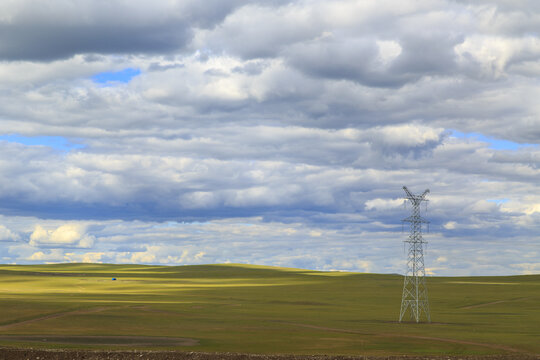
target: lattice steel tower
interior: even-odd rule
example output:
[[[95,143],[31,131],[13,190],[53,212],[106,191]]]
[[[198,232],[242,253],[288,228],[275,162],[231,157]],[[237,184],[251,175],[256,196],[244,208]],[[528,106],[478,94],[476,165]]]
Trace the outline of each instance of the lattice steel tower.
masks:
[[[401,322],[409,310],[410,319],[419,323],[423,313],[425,315],[427,322],[431,322],[427,289],[425,279],[425,272],[423,250],[423,245],[425,242],[422,237],[422,224],[428,224],[429,222],[420,216],[420,206],[422,202],[427,201],[425,198],[430,189],[426,189],[421,195],[414,195],[404,186],[403,188],[406,194],[406,198],[412,205],[412,215],[402,220],[410,223],[410,234],[405,242],[408,243],[408,250],[407,271],[405,275],[404,282],[399,322]]]

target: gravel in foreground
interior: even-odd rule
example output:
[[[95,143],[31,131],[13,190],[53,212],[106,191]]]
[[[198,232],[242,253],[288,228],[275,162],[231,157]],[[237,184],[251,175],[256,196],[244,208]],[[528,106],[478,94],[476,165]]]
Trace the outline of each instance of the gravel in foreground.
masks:
[[[338,356],[316,355],[270,355],[227,353],[178,352],[174,351],[115,351],[49,350],[27,349],[0,348],[0,360],[7,360],[121,360],[219,360],[322,360],[540,360],[540,355],[522,355],[524,354],[502,355],[450,356],[390,356],[386,357],[368,356]]]

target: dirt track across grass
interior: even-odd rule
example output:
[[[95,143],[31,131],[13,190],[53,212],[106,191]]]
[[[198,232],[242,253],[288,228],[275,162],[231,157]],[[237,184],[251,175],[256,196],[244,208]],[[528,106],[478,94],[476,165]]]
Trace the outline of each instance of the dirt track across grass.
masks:
[[[162,346],[194,346],[199,345],[199,341],[194,339],[186,338],[164,337],[136,336],[71,336],[27,335],[18,335],[4,336],[0,335],[0,340],[6,340],[12,342],[24,342],[48,344],[63,344],[92,345],[111,346],[127,348]]]
[[[379,333],[375,336],[384,337],[404,338],[417,339],[430,340],[451,343],[467,345],[471,345],[493,349],[523,354],[525,352],[523,350],[517,349],[507,346],[492,344],[469,341],[445,338],[438,337],[424,336],[401,334],[383,333]],[[347,333],[361,334],[366,335],[367,333],[360,331],[351,330],[345,329],[338,329],[334,328],[310,325],[306,324],[295,323],[281,322],[283,323],[296,326],[320,330],[336,332]]]
[[[46,350],[26,349],[0,348],[0,359],[5,360],[121,360],[232,360],[540,360],[540,356],[512,355],[459,356],[390,356],[386,357],[358,356],[337,356],[315,355],[269,355],[226,353],[177,352],[171,351],[91,351],[61,350]]]
[[[527,300],[530,298],[519,298],[517,299],[505,300],[501,300],[484,303],[473,305],[462,307],[459,309],[471,309],[488,306],[503,303],[518,301]]]
[[[15,322],[3,325],[0,325],[0,330],[7,330],[18,326],[25,325],[41,321],[59,318],[62,317],[74,315],[88,314],[100,312],[108,310],[113,307],[99,307],[83,310],[78,310],[66,312],[57,313],[39,317],[27,320]]]

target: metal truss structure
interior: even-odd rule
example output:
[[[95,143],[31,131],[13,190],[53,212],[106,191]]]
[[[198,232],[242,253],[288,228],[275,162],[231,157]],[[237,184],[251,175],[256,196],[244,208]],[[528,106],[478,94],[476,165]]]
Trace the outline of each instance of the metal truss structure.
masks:
[[[428,296],[425,278],[425,273],[423,249],[423,245],[425,242],[422,237],[422,224],[429,224],[429,222],[420,216],[420,206],[422,202],[427,201],[425,198],[430,189],[425,190],[421,195],[414,195],[404,186],[403,188],[406,194],[406,199],[412,204],[412,215],[401,221],[410,223],[410,233],[408,239],[404,242],[408,244],[408,250],[407,271],[405,275],[403,289],[399,322],[403,322],[402,321],[409,310],[411,321],[420,322],[423,313],[428,323],[431,322],[430,312],[428,300]]]

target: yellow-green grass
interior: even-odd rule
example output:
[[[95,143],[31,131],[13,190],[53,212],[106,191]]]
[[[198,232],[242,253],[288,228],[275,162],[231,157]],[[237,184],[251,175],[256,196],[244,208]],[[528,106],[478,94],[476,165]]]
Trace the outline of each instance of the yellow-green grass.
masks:
[[[398,275],[389,275],[325,272],[243,265],[214,265],[169,267],[132,265],[58,264],[28,266],[0,265],[0,346],[104,348],[171,349],[195,351],[261,353],[386,355],[401,354],[455,354],[540,353],[540,275],[497,277],[469,277],[463,278],[429,277],[428,284],[433,323],[398,323],[403,278]],[[196,341],[182,343],[185,338]]]

